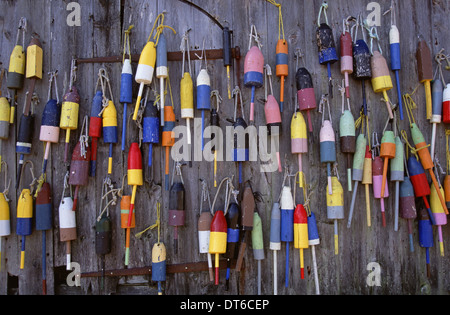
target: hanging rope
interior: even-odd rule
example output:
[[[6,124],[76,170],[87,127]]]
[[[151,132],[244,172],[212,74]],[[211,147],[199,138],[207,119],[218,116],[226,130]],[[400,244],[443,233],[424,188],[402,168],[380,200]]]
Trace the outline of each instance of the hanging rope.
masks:
[[[322,95],[321,100],[319,104],[319,110],[318,110],[322,115],[322,126],[325,120],[324,117],[325,104],[328,108],[329,120],[332,121],[331,111],[329,102],[328,97],[327,95]]]
[[[156,28],[156,32],[155,36],[152,38],[155,39],[155,46],[157,46],[159,41],[159,38],[165,27],[171,29],[176,35],[176,31],[171,27],[163,24],[165,16],[163,15],[167,12],[164,11],[158,15],[155,21],[149,36],[147,40],[147,42],[149,42],[154,30],[155,30],[155,26]],[[159,23],[157,27],[156,26],[157,22],[159,21]]]
[[[182,52],[183,57],[182,68],[182,77],[184,76],[185,70],[185,61],[186,49],[187,51],[188,64],[189,70],[189,74],[192,75],[191,68],[190,55],[190,51],[189,38],[188,33],[189,33],[191,29],[188,29],[184,34],[181,42],[180,49]]]
[[[4,161],[2,161],[1,164],[3,166],[5,166],[1,168],[4,170],[5,176],[5,188],[2,193],[3,194],[6,201],[7,202],[11,201],[10,200],[7,196],[8,195],[11,182],[11,180],[10,178],[8,182],[8,178],[7,174],[8,170],[8,167],[6,162]]]
[[[321,5],[319,12],[317,21],[318,27],[320,27],[320,23],[322,12],[325,17],[326,23],[328,26],[328,20],[327,13],[328,5],[326,1],[324,1]]]
[[[210,197],[209,192],[207,181],[200,179],[202,189],[201,190],[200,209],[200,215],[202,214],[203,206],[203,202],[208,201],[208,206],[209,204],[211,214],[214,215],[211,205]]]
[[[130,25],[128,29],[125,31],[124,32],[124,38],[123,57],[123,63],[125,60],[125,55],[128,54],[128,55],[131,60],[131,56],[130,39],[130,35],[131,31],[134,27],[134,25]]]
[[[248,50],[252,49],[251,48],[252,40],[253,38],[257,44],[258,47],[261,51],[262,45],[260,41],[259,36],[256,29],[256,26],[252,24],[251,27],[251,31],[249,37],[249,41]],[[254,35],[253,33],[254,30]]]
[[[140,232],[135,234],[136,239],[137,238],[140,238],[144,233],[155,228],[156,227],[159,229],[157,230],[158,236],[158,243],[160,243],[160,232],[161,220],[160,207],[160,203],[158,200],[156,205],[157,209],[157,218],[155,223],[147,228]]]
[[[234,90],[232,92],[233,98],[235,99],[234,110],[234,122],[236,122],[237,114],[237,107],[238,101],[237,96],[239,93],[240,98],[241,112],[242,117],[245,121],[245,116],[243,107],[243,103],[242,94],[240,89],[239,86],[236,86]]]
[[[83,157],[86,158],[87,149],[89,146],[89,142],[88,123],[88,116],[86,115],[83,120],[83,122],[82,126],[79,140],[80,144],[80,152]],[[84,128],[84,132],[83,134],[83,130]]]
[[[281,7],[282,8],[281,4],[277,3],[273,0],[265,0],[268,2],[272,4],[278,8],[279,12],[278,32],[279,33],[278,36],[279,40],[281,39],[281,35],[282,33],[284,43],[285,41],[285,35],[283,22],[282,11]]]

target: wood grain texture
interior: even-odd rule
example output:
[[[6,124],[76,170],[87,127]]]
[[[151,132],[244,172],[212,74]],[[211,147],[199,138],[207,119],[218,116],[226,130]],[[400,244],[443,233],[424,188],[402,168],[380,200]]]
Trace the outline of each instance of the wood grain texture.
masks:
[[[81,8],[81,26],[67,26],[67,1],[39,0],[40,6],[30,0],[2,1],[0,5],[0,61],[3,67],[8,67],[20,17],[24,15],[28,19],[27,46],[33,32],[39,33],[44,53],[44,77],[35,84],[40,103],[35,109],[36,119],[34,134],[38,135],[43,108],[47,100],[48,72],[58,70],[58,90],[60,101],[68,86],[71,59],[122,55],[123,30],[134,24],[131,34],[131,53],[140,55],[158,13],[166,11],[165,24],[174,28],[177,33],[165,29],[168,51],[179,51],[183,34],[189,28],[190,50],[222,48],[222,30],[201,12],[178,0],[78,1]],[[371,199],[372,227],[368,228],[366,222],[364,189],[359,186],[352,226],[348,230],[345,223],[339,223],[339,256],[334,256],[333,223],[326,217],[326,168],[320,163],[319,132],[322,117],[318,111],[311,111],[314,133],[308,135],[309,152],[303,156],[303,166],[307,183],[315,187],[309,203],[316,216],[321,243],[316,249],[321,294],[448,294],[450,285],[448,275],[450,263],[448,256],[440,257],[439,246],[431,248],[431,279],[426,276],[425,251],[419,247],[417,221],[413,222],[415,252],[409,252],[407,222],[400,219],[399,232],[394,232],[394,183],[389,183],[390,197],[385,200],[387,227],[382,227],[379,200]],[[178,255],[173,254],[173,230],[168,224],[169,193],[164,188],[164,169],[165,149],[158,145],[153,147],[153,167],[147,168],[148,145],[142,145],[145,184],[137,189],[136,226],[131,232],[129,269],[151,266],[151,249],[158,240],[157,229],[149,230],[137,239],[134,234],[157,222],[156,203],[161,202],[161,239],[167,247],[167,265],[206,261],[206,256],[198,252],[197,223],[200,208],[201,180],[207,180],[211,202],[216,194],[213,178],[213,162],[202,161],[183,166],[182,171],[186,192],[186,225],[179,228]],[[447,53],[450,49],[447,38],[450,8],[449,1],[403,0],[395,3],[401,46],[402,68],[400,72],[402,93],[411,93],[419,85],[413,97],[418,107],[412,112],[428,143],[431,139],[431,126],[425,118],[425,90],[419,82],[415,55],[419,36],[427,41],[434,56],[443,47]],[[282,5],[285,36],[289,46],[289,74],[285,83],[285,98],[280,145],[281,164],[297,171],[297,156],[290,153],[290,126],[296,95],[295,74],[297,65],[294,55],[295,49],[301,49],[304,55],[297,67],[305,66],[312,75],[317,101],[328,91],[327,69],[318,62],[316,39],[317,18],[321,1],[278,0]],[[65,282],[65,244],[59,241],[58,206],[62,196],[64,176],[70,164],[63,164],[65,132],[61,132],[59,145],[52,145],[46,175],[53,191],[54,229],[47,233],[47,293],[110,294],[146,294],[156,286],[148,275],[131,277],[106,277],[103,290],[98,278],[82,278],[80,290],[68,288]],[[241,48],[241,73],[232,72],[232,88],[243,79],[243,62],[248,49],[250,26],[255,25],[261,40],[265,63],[271,65],[274,94],[279,102],[280,79],[275,74],[276,59],[275,49],[278,38],[278,9],[264,0],[192,0],[233,31],[232,45]],[[21,239],[15,234],[17,198],[21,192],[11,189],[9,194],[11,211],[11,235],[3,238],[0,279],[0,294],[7,294],[13,284],[7,278],[18,277],[18,294],[41,294],[41,233],[34,230],[32,235],[27,237],[25,269],[19,270]],[[99,212],[102,184],[107,174],[108,145],[99,140],[96,178],[89,178],[89,185],[80,189],[77,214],[78,239],[72,243],[72,261],[80,263],[82,272],[93,272],[101,269],[100,257],[95,254],[95,220]],[[231,271],[229,291],[225,291],[225,271],[221,271],[219,287],[210,282],[208,272],[168,274],[165,289],[166,294],[237,294],[252,295],[257,293],[257,264],[253,257],[250,238],[245,256],[245,267],[241,272]],[[268,245],[272,204],[277,201],[282,187],[283,173],[260,173],[261,161],[244,163],[243,176],[262,197],[255,205],[262,220],[266,259],[262,261],[262,294],[273,294],[273,257]],[[104,66],[108,72],[118,117],[120,135],[123,107],[119,102],[121,63],[91,64],[78,64],[76,85],[79,90],[81,99],[78,130],[72,133],[70,147],[72,151],[79,137],[84,116],[89,115],[99,69]],[[315,291],[311,250],[305,250],[305,279],[301,281],[299,254],[291,243],[290,288],[284,288],[284,245],[278,255],[278,295],[313,295]],[[234,113],[234,101],[227,98],[226,71],[221,60],[207,60],[207,69],[211,79],[211,90],[218,90],[223,98],[219,114],[223,133]],[[369,14],[364,0],[333,0],[328,3],[328,19],[338,46],[343,20],[350,15]],[[123,268],[125,252],[125,230],[120,228],[120,200],[109,209],[112,222],[112,252],[106,256],[106,269],[114,270]],[[127,169],[128,150],[131,142],[138,141],[138,128],[129,116],[126,151],[122,153],[119,143],[114,145],[112,183],[119,189]],[[387,117],[386,105],[367,81],[366,90],[370,116],[370,130],[378,132],[380,141]],[[171,60],[168,65],[177,125],[186,125],[185,119],[181,119],[179,90],[181,75],[181,62]],[[333,125],[338,140],[341,100],[338,89],[343,77],[338,63],[332,66],[334,97],[330,102]],[[3,142],[3,159],[7,162],[13,188],[18,157],[14,152],[18,124],[11,127],[10,138]],[[389,64],[389,39],[390,13],[381,17],[382,26],[377,28],[383,53]],[[35,177],[39,176],[45,147],[36,136],[33,141],[32,155],[25,157],[33,162]],[[226,176],[235,176],[234,185],[238,189],[238,165],[233,162],[218,162],[217,177],[219,183]],[[351,109],[356,120],[362,103],[361,83],[351,78]],[[367,264],[377,262],[381,267],[381,287],[371,287],[366,284]],[[256,89],[255,126],[265,125],[264,108],[264,88]],[[437,126],[436,154],[444,167],[445,156],[445,125]],[[337,149],[338,169],[342,186],[347,187],[346,156]],[[242,86],[245,117],[249,118],[251,90]],[[191,58],[191,74],[194,82],[204,62]],[[19,92],[16,116],[22,112],[28,83],[26,79],[23,91]],[[222,189],[213,211],[223,210],[225,197]],[[28,185],[32,179],[27,165],[23,171],[22,186]],[[345,191],[344,197],[346,219],[353,193]],[[449,227],[443,226],[444,248],[449,252]],[[390,8],[390,0],[380,0],[381,14]],[[399,126],[410,135],[407,114]],[[392,102],[398,103],[394,80],[394,89],[388,92]],[[303,193],[297,188],[296,203],[304,203]],[[125,182],[123,194],[131,195],[131,188]],[[191,122],[191,132],[200,134],[200,129]],[[450,74],[444,70],[445,81],[450,81]],[[423,207],[422,200],[416,199],[418,208]],[[200,117],[201,112],[195,109],[195,117]],[[139,87],[134,84],[134,98]],[[174,169],[170,162],[170,179]],[[433,61],[433,74],[438,65]],[[208,112],[205,124],[210,125]],[[134,74],[138,65],[132,63]],[[166,96],[166,106],[172,100]],[[133,106],[128,105],[128,116]],[[7,93],[5,84],[1,93]],[[159,91],[159,82],[154,86]]]

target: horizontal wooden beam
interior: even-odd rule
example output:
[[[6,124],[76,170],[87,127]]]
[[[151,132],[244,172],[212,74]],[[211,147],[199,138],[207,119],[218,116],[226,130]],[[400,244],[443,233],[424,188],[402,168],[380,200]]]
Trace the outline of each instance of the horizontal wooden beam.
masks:
[[[89,58],[80,58],[76,59],[77,64],[88,63],[117,63],[123,61],[123,56],[118,56],[97,57]],[[207,60],[214,60],[223,59],[223,49],[210,49],[205,51]],[[167,57],[168,61],[183,61],[183,53],[180,51],[176,51],[174,52],[168,52]],[[239,60],[241,58],[239,45],[232,49],[232,58]],[[200,56],[202,55],[202,50],[196,50],[194,51],[190,51],[190,56],[191,60],[197,60],[198,58],[196,54]],[[137,63],[139,62],[140,54],[131,54],[131,61]]]

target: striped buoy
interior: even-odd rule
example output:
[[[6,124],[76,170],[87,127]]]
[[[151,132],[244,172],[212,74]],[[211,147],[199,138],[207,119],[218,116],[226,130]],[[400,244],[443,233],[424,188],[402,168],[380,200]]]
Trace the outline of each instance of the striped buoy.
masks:
[[[239,223],[240,219],[240,206],[236,203],[230,203],[226,217],[227,223],[227,250],[225,256],[227,259],[226,287],[228,291],[229,285],[229,281],[231,269],[231,259],[237,259],[237,250],[240,237],[240,227]],[[211,222],[212,218],[208,210],[209,216]],[[214,277],[210,275],[211,281],[213,281]],[[208,263],[209,265],[210,258],[208,258]]]
[[[383,93],[384,98],[389,115],[390,120],[394,118],[392,110],[391,105],[387,92],[393,88],[393,85],[386,59],[382,55],[379,51],[374,51],[371,58],[372,80],[372,87],[375,93]]]
[[[134,207],[133,211],[130,226],[128,223],[129,211],[131,203],[131,196],[126,195],[128,196],[122,196],[122,198],[120,204],[121,229],[126,229],[125,244],[125,263],[124,261],[125,266],[128,266],[129,262],[130,246],[130,231],[131,229],[136,227],[136,223],[135,214],[136,210]]]
[[[447,217],[441,204],[436,190],[434,186],[435,185],[431,185],[430,190],[431,190],[430,197],[430,204],[431,208],[434,218],[435,224],[438,228],[438,236],[440,248],[440,253],[443,258],[444,255],[444,248],[443,237],[442,226],[448,225],[447,224]],[[442,187],[440,187],[441,194],[444,194],[444,191]]]
[[[332,29],[329,25],[325,23],[321,23],[316,32],[317,43],[319,54],[319,63],[322,65],[327,65],[328,76],[329,82],[329,94],[330,98],[333,98],[332,80],[331,69],[331,65],[339,60],[337,54],[333,33]]]
[[[435,157],[435,151],[436,129],[438,124],[442,122],[442,117],[443,95],[443,85],[441,80],[438,78],[433,81],[432,88],[432,115],[430,121],[432,124],[432,129],[431,146],[430,153],[433,161]]]
[[[433,170],[434,165],[433,160],[428,149],[427,144],[423,135],[415,122],[411,124],[410,123],[411,135],[414,143],[422,165],[425,170],[428,170],[434,186],[435,187],[442,205],[446,214],[449,214],[448,210],[446,206],[445,200],[439,189],[439,185]]]
[[[344,202],[343,189],[337,177],[333,176],[331,182],[333,187],[332,189],[333,193],[331,195],[327,193],[326,195],[327,203],[327,218],[330,220],[334,220],[334,237],[335,251],[335,255],[339,254],[338,228],[338,220],[344,220]]]
[[[209,253],[215,255],[215,285],[219,285],[219,254],[225,254],[227,245],[227,223],[223,211],[219,210],[215,214],[211,222],[210,235]]]
[[[353,77],[358,80],[362,82],[362,95],[363,101],[364,115],[368,115],[367,107],[366,92],[365,84],[366,80],[371,80],[372,76],[371,64],[370,63],[371,58],[371,54],[368,46],[363,39],[358,39],[353,46],[353,58],[354,66]]]
[[[428,279],[430,276],[430,250],[434,245],[433,233],[432,224],[429,216],[426,210],[422,208],[419,211],[419,246],[426,249],[426,261],[427,273]]]
[[[77,205],[79,187],[88,185],[89,175],[90,147],[85,148],[86,151],[84,156],[82,155],[81,150],[80,140],[75,147],[72,154],[72,158],[70,166],[69,185],[76,186],[74,196],[73,205],[73,209],[75,212]]]
[[[205,110],[211,110],[211,101],[210,103],[211,95],[211,84],[210,77],[206,69],[201,69],[197,77],[197,110],[201,110],[202,118],[202,123],[201,128],[202,132],[201,141],[201,147],[203,151],[204,145],[204,140],[205,118]]]
[[[103,141],[105,144],[109,144],[108,170],[108,175],[112,174],[113,164],[113,157],[112,159],[113,151],[113,144],[118,143],[117,113],[116,108],[113,101],[109,100],[108,104],[104,110],[102,115],[103,133]]]
[[[333,194],[333,190],[331,170],[331,164],[335,163],[336,161],[335,134],[330,120],[325,120],[322,125],[320,132],[320,157],[321,163],[326,163],[327,165],[328,188],[328,192],[330,195]]]
[[[71,130],[76,130],[78,127],[78,121],[79,111],[80,97],[77,88],[74,85],[64,96],[62,103],[61,113],[60,128],[66,130],[64,163],[67,161],[69,149],[70,135]]]
[[[7,140],[9,137],[10,122],[11,108],[10,104],[7,98],[5,97],[0,97],[0,164],[1,166],[2,156],[2,146],[3,140]]]
[[[292,117],[291,126],[291,154],[298,154],[299,178],[299,183],[301,188],[303,188],[304,182],[304,174],[303,169],[302,154],[308,153],[307,127],[306,126],[305,120],[301,112],[297,111]]]
[[[395,72],[396,82],[397,87],[398,103],[400,116],[400,120],[403,120],[403,106],[401,89],[400,82],[399,72],[401,69],[401,63],[400,40],[400,36],[399,31],[396,25],[392,24],[390,30],[389,34],[390,44],[390,52],[391,70]]]
[[[382,220],[383,227],[386,227],[385,206],[384,199],[389,197],[389,193],[388,186],[385,182],[383,186],[383,166],[384,166],[382,158],[378,156],[373,159],[372,166],[373,188],[374,199],[380,199],[381,208]],[[384,191],[382,195],[382,187],[384,187]]]
[[[204,209],[206,210],[202,211],[198,219],[197,225],[198,233],[198,246],[200,254],[207,254],[208,258],[208,265],[210,273],[210,280],[214,282],[214,275],[212,267],[211,255],[209,253],[210,231],[212,217],[211,213],[209,209]],[[228,250],[227,253],[228,255]]]
[[[403,144],[399,136],[395,136],[395,157],[391,160],[390,167],[390,180],[395,183],[395,200],[394,205],[395,203],[394,220],[394,231],[398,231],[399,206],[400,198],[400,183],[404,181],[404,149]]]
[[[294,248],[299,249],[300,257],[301,279],[304,279],[304,249],[309,249],[308,225],[308,217],[305,209],[303,205],[299,204],[296,208],[294,215]]]
[[[43,290],[44,296],[46,293],[46,231],[53,229],[53,217],[52,213],[53,209],[51,188],[49,183],[45,182],[42,186],[37,195],[36,200],[36,230],[42,231],[42,272]]]
[[[353,192],[351,204],[348,221],[347,227],[350,228],[351,226],[356,199],[358,187],[359,182],[362,182],[363,178],[364,170],[364,162],[367,144],[367,140],[364,134],[360,134],[357,139],[356,144],[356,148],[353,161],[353,167],[352,180],[355,182]]]
[[[144,112],[143,123],[143,143],[149,143],[148,162],[148,166],[151,167],[152,165],[152,159],[153,145],[159,144],[160,134],[160,120],[157,106],[155,106],[154,101],[148,101],[145,108]]]
[[[417,213],[415,200],[414,189],[409,177],[404,177],[404,180],[400,183],[399,202],[399,216],[404,219],[408,221],[408,231],[410,243],[410,251],[414,252],[413,232],[412,221],[417,218]]]
[[[51,143],[59,143],[59,135],[60,131],[59,124],[61,112],[61,104],[58,104],[57,100],[50,99],[45,106],[42,116],[40,132],[39,140],[46,143],[42,173],[45,174],[50,150]]]
[[[281,205],[281,229],[280,227],[281,235],[281,241],[286,243],[286,258],[285,262],[286,266],[285,271],[285,287],[287,288],[289,285],[289,247],[290,243],[294,241],[294,203],[291,188],[287,186],[282,188],[280,207]]]
[[[186,120],[187,142],[189,146],[191,143],[191,138],[190,119],[194,119],[194,101],[193,82],[191,76],[189,72],[185,72],[181,80],[180,85],[180,96],[181,118]]]
[[[310,132],[313,132],[313,128],[312,124],[310,111],[316,109],[317,105],[316,103],[315,92],[311,75],[306,68],[299,68],[296,74],[296,78],[297,94],[298,104],[300,111],[306,111],[307,115],[308,123]]]
[[[165,106],[164,109],[165,113],[164,115],[165,119],[165,123],[162,132],[162,146],[165,147],[165,190],[168,191],[169,189],[169,175],[170,153],[170,148],[174,146],[175,140],[173,130],[175,127],[175,116],[174,111],[172,106]]]
[[[127,58],[128,59],[124,59],[122,69],[120,87],[120,97],[119,102],[123,104],[123,110],[122,133],[122,151],[125,151],[127,132],[128,107],[128,104],[132,104],[133,100],[132,94],[133,86],[133,76],[131,64],[131,60]]]
[[[288,45],[287,41],[283,39],[279,39],[277,43],[276,48],[276,74],[280,79],[281,86],[280,89],[280,111],[282,114],[284,107],[284,96],[285,78],[289,75],[288,62],[289,56]]]
[[[166,249],[164,243],[160,242],[155,243],[152,249],[152,281],[158,282],[158,295],[163,295],[162,283],[160,282],[166,281]]]
[[[156,49],[156,76],[160,81],[160,102],[161,106],[159,107],[163,110],[160,110],[160,123],[163,127],[165,122],[164,117],[165,97],[164,88],[165,90],[164,79],[168,78],[169,74],[167,58],[167,42],[165,37],[162,32],[159,36],[158,43]]]
[[[348,191],[352,191],[352,156],[356,150],[356,134],[355,121],[350,109],[343,111],[340,120],[339,130],[340,140],[340,145],[341,153],[345,153],[347,157],[347,175]]]
[[[143,176],[142,159],[142,155],[138,143],[133,142],[130,147],[128,156],[127,181],[128,185],[133,186],[132,195],[128,215],[128,227],[131,227],[132,220],[132,216],[134,211],[135,200],[137,191],[137,186],[143,186]]]
[[[316,217],[315,215],[312,211],[311,214],[308,218],[307,222],[308,226],[308,230],[309,246],[311,246],[313,265],[314,278],[315,282],[316,295],[320,295],[320,291],[318,275],[317,258],[316,260],[315,247],[319,245],[320,245],[320,239],[318,231]]]
[[[258,46],[253,46],[246,55],[244,63],[244,83],[245,87],[252,89],[251,95],[250,114],[250,122],[254,122],[254,112],[255,94],[256,88],[259,88],[263,86],[264,68],[264,57],[261,51]]]
[[[350,98],[349,77],[353,72],[353,44],[351,35],[348,31],[344,31],[341,35],[340,40],[340,58],[341,74],[344,74],[345,88],[345,92],[346,98]]]
[[[393,131],[385,131],[382,138],[381,145],[380,153],[380,157],[384,158],[382,185],[381,188],[381,198],[384,198],[385,186],[387,183],[387,172],[389,163],[389,159],[391,159],[395,158],[396,152],[396,145],[395,136]]]
[[[17,136],[16,149],[16,153],[20,155],[16,183],[16,189],[18,189],[20,182],[21,178],[22,168],[24,164],[24,155],[30,155],[31,153],[33,138],[34,126],[35,120],[35,116],[31,114],[27,116],[22,114],[20,119],[19,128]]]
[[[0,193],[0,270],[1,268],[1,259],[2,237],[11,235],[10,209],[9,204],[6,200],[4,193]]]
[[[367,226],[371,228],[371,209],[370,192],[370,188],[369,186],[373,184],[372,165],[373,167],[372,155],[370,147],[367,144],[366,148],[366,152],[364,160],[363,176],[362,183],[365,187],[366,212]]]
[[[442,114],[442,119],[443,123],[449,124],[450,122],[450,82],[446,87],[443,92],[443,102],[442,107],[443,105]]]
[[[262,219],[257,212],[255,212],[253,220],[254,224],[254,227],[251,234],[252,240],[253,254],[254,258],[258,263],[257,279],[257,283],[258,289],[257,288],[258,295],[261,295],[261,261],[265,259],[264,249]]]
[[[102,134],[102,119],[101,114],[103,106],[103,95],[102,91],[97,91],[94,97],[92,102],[90,115],[89,126],[89,134],[88,134],[91,139],[91,148],[90,171],[90,176],[94,177],[96,173],[97,151],[98,144],[98,140]]]
[[[178,232],[178,228],[185,225],[186,212],[185,203],[185,190],[183,182],[174,182],[171,187],[169,194],[169,205],[168,216],[169,214],[168,222],[169,226],[174,226],[174,235],[173,239],[174,243],[174,251],[176,255],[178,252],[178,239],[179,237]]]
[[[426,104],[426,116],[429,121],[432,115],[432,99],[431,82],[433,79],[433,73],[432,58],[430,49],[425,40],[419,41],[418,46],[416,53],[417,65],[419,82],[423,84],[425,88]]]
[[[422,166],[415,156],[410,156],[407,162],[408,169],[416,198],[422,197],[426,208],[428,212],[431,221],[433,225],[435,225],[434,218],[432,214],[431,208],[427,198],[431,193],[430,187],[424,170]]]
[[[133,116],[133,120],[137,120],[139,106],[140,106],[142,96],[145,85],[150,85],[152,81],[153,77],[154,70],[156,62],[156,50],[155,43],[151,41],[148,41],[141,52],[135,77],[135,81],[139,84],[139,90],[134,112]]]
[[[73,199],[70,197],[63,197],[60,203],[59,208],[59,233],[61,242],[66,242],[66,269],[71,271],[71,241],[77,240],[76,221],[76,212],[72,210],[73,206]]]
[[[274,203],[272,209],[271,215],[270,236],[270,248],[273,252],[273,258],[274,264],[273,262],[274,288],[274,295],[277,295],[278,290],[277,289],[278,276],[277,269],[277,252],[281,250],[281,218],[280,203]]]
[[[19,197],[17,207],[17,215],[16,234],[22,237],[21,249],[20,260],[20,269],[24,269],[25,257],[25,244],[26,236],[32,235],[32,229],[33,207],[33,198],[30,189],[23,189]]]
[[[231,32],[229,28],[230,27],[224,27],[223,30],[223,59],[224,67],[226,67],[227,71],[227,81],[228,95],[228,99],[231,99],[231,85],[230,68],[232,65],[232,61],[231,40]]]

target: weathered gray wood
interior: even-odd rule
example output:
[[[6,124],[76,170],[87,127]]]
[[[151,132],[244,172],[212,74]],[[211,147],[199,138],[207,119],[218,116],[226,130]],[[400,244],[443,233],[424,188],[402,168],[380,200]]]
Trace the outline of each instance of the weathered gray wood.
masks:
[[[169,51],[179,51],[183,33],[190,27],[190,50],[201,49],[204,41],[206,49],[222,49],[222,30],[204,15],[182,1],[79,1],[81,8],[81,27],[67,26],[66,2],[45,1],[37,7],[33,1],[1,1],[0,26],[0,63],[8,69],[10,55],[15,41],[18,21],[22,15],[28,19],[27,46],[33,31],[40,35],[44,51],[44,78],[35,85],[41,103],[35,108],[36,118],[35,135],[39,134],[41,114],[47,99],[48,71],[59,70],[58,87],[60,100],[64,94],[63,83],[66,76],[66,90],[69,78],[71,59],[120,55],[123,48],[123,31],[133,24],[131,35],[131,53],[140,54],[158,14],[166,9],[165,23],[177,31],[165,30]],[[441,258],[437,243],[431,250],[431,279],[426,278],[425,251],[419,247],[417,222],[414,222],[414,253],[410,253],[406,222],[400,218],[398,233],[393,230],[394,184],[389,184],[390,196],[386,201],[387,228],[381,228],[380,201],[372,199],[372,228],[366,226],[364,189],[360,186],[351,230],[343,223],[339,224],[339,256],[334,256],[333,223],[326,218],[326,170],[320,162],[319,137],[321,115],[318,111],[311,113],[315,132],[308,138],[309,150],[303,161],[307,183],[315,187],[310,202],[317,219],[321,242],[316,248],[321,294],[448,294],[448,255]],[[168,193],[164,188],[164,169],[165,149],[154,145],[152,171],[147,166],[148,145],[141,145],[146,181],[138,190],[136,202],[136,228],[131,230],[130,268],[151,265],[151,248],[158,239],[157,229],[149,230],[138,239],[134,235],[157,222],[156,203],[161,202],[161,239],[167,247],[167,264],[203,261],[207,258],[197,252],[197,224],[201,192],[200,179],[207,180],[211,201],[217,190],[213,182],[213,163],[204,161],[182,167],[186,191],[186,226],[179,228],[178,255],[173,254],[173,228],[168,225]],[[425,117],[424,87],[418,82],[415,56],[418,36],[423,36],[435,55],[441,48],[449,50],[447,38],[450,5],[447,1],[404,0],[394,4],[401,38],[402,68],[400,73],[402,92],[411,94],[418,85],[413,98],[418,107],[412,112],[427,141],[431,140],[431,128]],[[283,134],[280,141],[282,163],[293,171],[297,171],[297,157],[290,153],[290,123],[294,108],[296,89],[294,77],[296,70],[295,49],[301,49],[305,56],[298,63],[308,68],[313,78],[317,100],[328,90],[327,69],[318,63],[315,35],[320,1],[281,1],[285,33],[289,46],[289,74],[285,86],[285,110],[283,114]],[[237,83],[237,75],[243,81],[244,59],[248,49],[250,26],[255,25],[261,38],[263,56],[273,71],[272,81],[275,97],[279,100],[280,79],[275,76],[275,48],[278,37],[278,8],[265,1],[193,0],[233,31],[233,45],[241,48],[241,73],[232,73],[232,89]],[[109,147],[99,140],[96,178],[89,179],[89,185],[80,189],[77,217],[78,240],[72,243],[72,261],[80,263],[82,272],[99,270],[102,266],[95,252],[95,220],[99,212],[102,184],[107,174],[107,159]],[[27,238],[26,247],[25,270],[19,270],[20,240],[15,233],[17,198],[20,192],[10,189],[12,235],[3,239],[0,295],[8,292],[8,274],[19,278],[18,294],[41,294],[41,233],[37,231]],[[68,166],[63,163],[65,131],[61,131],[59,145],[52,145],[47,177],[53,190],[54,230],[47,233],[47,294],[71,294],[64,281],[65,245],[59,241],[58,205],[61,199],[64,177]],[[226,292],[224,286],[225,272],[220,273],[221,284],[217,286],[210,282],[207,272],[167,275],[166,294],[256,294],[256,266],[250,240],[245,255],[245,269],[240,272],[231,271],[230,290]],[[270,218],[272,206],[281,191],[283,173],[260,173],[260,161],[244,164],[244,180],[250,180],[254,190],[263,196],[256,206],[263,222],[266,259],[262,263],[262,294],[273,294],[273,257],[269,247]],[[79,88],[81,99],[78,130],[71,133],[71,150],[79,139],[84,116],[89,115],[99,68],[105,67],[108,72],[118,115],[119,135],[124,107],[119,102],[121,63],[108,64],[79,64],[75,85]],[[291,243],[290,288],[284,288],[285,244],[278,255],[278,294],[315,294],[311,250],[305,250],[305,280],[300,279],[299,255]],[[145,277],[105,278],[105,287],[101,291],[99,278],[82,278],[79,294],[102,294],[153,293],[156,283]],[[224,132],[234,114],[234,101],[227,98],[226,72],[221,60],[208,60],[208,71],[211,77],[211,88],[219,90],[223,100],[220,109],[221,125]],[[338,48],[343,18],[361,13],[367,17],[366,3],[360,0],[344,1],[337,0],[329,3],[328,16]],[[109,209],[113,224],[112,251],[106,258],[106,270],[123,268],[125,251],[125,231],[120,228],[120,210],[119,201]],[[113,147],[114,170],[111,178],[115,188],[120,188],[127,169],[128,148],[132,141],[138,141],[136,125],[129,116],[126,152],[122,153],[119,143]],[[380,141],[387,117],[384,104],[367,81],[366,90],[370,112],[370,130],[378,132]],[[180,95],[181,63],[171,61],[169,65],[174,108],[178,126],[187,124],[180,116]],[[338,62],[332,66],[334,97],[331,101],[333,124],[337,140],[341,105],[338,87],[343,77]],[[17,123],[11,128],[10,139],[3,142],[3,159],[7,162],[13,188],[18,158],[15,153]],[[384,57],[389,61],[389,38],[390,14],[381,17],[382,26],[378,28]],[[234,185],[239,189],[237,163],[218,162],[217,181],[234,174]],[[33,153],[27,158],[34,163],[34,175],[39,178],[44,148],[36,135],[33,144]],[[375,261],[381,265],[381,287],[369,287],[366,282],[369,272],[366,265]],[[264,88],[259,88],[256,95],[255,112],[255,126],[265,125],[264,108]],[[362,103],[361,84],[351,79],[352,112],[356,120]],[[437,127],[436,152],[441,164],[445,165],[445,125]],[[346,189],[345,156],[338,151],[338,169],[342,186]],[[249,116],[250,90],[241,85],[246,120]],[[16,117],[22,112],[28,81],[19,95]],[[202,65],[200,61],[192,59],[191,66],[194,83]],[[23,171],[22,184],[27,185],[32,181],[28,166]],[[224,207],[224,191],[220,192],[214,211]],[[405,118],[398,127],[410,134],[406,112]],[[390,0],[379,1],[382,13],[389,9]],[[346,216],[352,195],[345,190]],[[447,253],[448,227],[443,227],[444,245]],[[297,188],[296,203],[304,202],[303,193]],[[394,103],[398,101],[395,88],[388,93]],[[123,194],[131,194],[131,188],[125,182]],[[153,290],[142,287],[142,281],[147,281]],[[128,116],[134,109],[134,104],[128,104]],[[174,169],[170,162],[170,179]],[[200,118],[200,111],[195,110],[195,116]],[[418,207],[422,207],[422,201],[417,200]],[[205,123],[209,124],[209,112]],[[450,80],[446,70],[445,79]],[[166,104],[171,102],[168,94]]]

